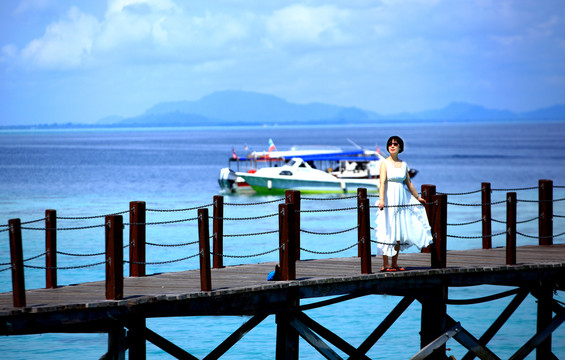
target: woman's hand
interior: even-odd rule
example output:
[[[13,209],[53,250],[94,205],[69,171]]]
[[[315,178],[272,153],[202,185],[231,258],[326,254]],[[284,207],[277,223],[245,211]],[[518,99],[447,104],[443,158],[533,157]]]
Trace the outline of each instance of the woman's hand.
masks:
[[[384,208],[384,200],[380,199],[378,202],[378,206],[380,210],[383,210]]]
[[[424,199],[420,196],[418,197],[417,198],[417,199],[420,203],[425,204],[426,204],[426,200]]]

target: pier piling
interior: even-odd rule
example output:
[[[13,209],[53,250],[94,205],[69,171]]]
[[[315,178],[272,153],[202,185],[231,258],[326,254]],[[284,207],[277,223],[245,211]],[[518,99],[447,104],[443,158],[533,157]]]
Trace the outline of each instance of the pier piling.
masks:
[[[423,349],[446,331],[447,317],[447,308],[446,303],[448,296],[448,290],[447,286],[442,285],[427,290],[424,297],[419,300],[422,306],[421,315],[421,331],[420,335],[421,341],[421,348]],[[425,359],[430,360],[442,360],[446,359],[446,346],[443,344]]]

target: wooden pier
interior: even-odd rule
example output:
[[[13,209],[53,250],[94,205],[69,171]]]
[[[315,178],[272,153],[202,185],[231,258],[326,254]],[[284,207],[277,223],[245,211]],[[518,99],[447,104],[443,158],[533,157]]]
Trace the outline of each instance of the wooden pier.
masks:
[[[199,209],[200,269],[178,272],[145,275],[145,219],[143,202],[132,203],[130,218],[130,276],[123,278],[123,221],[119,215],[106,216],[106,280],[65,286],[57,286],[54,256],[46,257],[46,288],[26,290],[23,281],[23,261],[19,218],[10,221],[10,238],[12,245],[12,269],[14,292],[0,294],[0,336],[44,333],[104,332],[109,334],[107,358],[121,359],[129,349],[129,359],[146,359],[146,340],[151,342],[178,359],[196,359],[188,349],[182,349],[146,327],[146,318],[193,316],[248,315],[250,319],[208,354],[207,359],[219,358],[251,330],[269,316],[275,316],[277,324],[277,359],[298,359],[298,337],[303,338],[327,359],[341,359],[331,345],[354,359],[367,359],[366,354],[402,313],[416,300],[422,304],[421,333],[421,349],[412,359],[447,359],[445,345],[449,339],[455,339],[470,351],[464,358],[500,359],[489,347],[489,342],[525,298],[530,294],[538,300],[537,330],[535,335],[518,348],[512,359],[522,359],[535,350],[537,359],[558,359],[552,351],[551,333],[565,321],[565,308],[553,298],[554,290],[565,290],[565,244],[553,244],[553,228],[545,224],[553,221],[553,210],[547,206],[554,195],[546,189],[553,184],[540,180],[540,220],[539,245],[516,246],[516,197],[510,192],[507,198],[507,247],[493,248],[483,240],[483,249],[446,251],[446,194],[435,194],[435,187],[423,186],[422,191],[428,201],[427,208],[435,243],[425,252],[401,254],[401,260],[406,272],[379,272],[380,260],[371,255],[369,215],[370,207],[366,192],[361,189],[358,194],[358,257],[300,260],[300,193],[288,192],[284,204],[279,204],[279,261],[224,267],[221,261],[222,248],[221,197],[215,197],[212,233],[213,244],[211,252],[207,209]],[[305,314],[306,310],[373,294],[395,295],[403,298],[360,346],[355,347]],[[488,299],[465,299],[470,303],[512,296],[512,300],[484,334],[472,335],[464,327],[465,319],[452,319],[446,311],[446,305],[454,303],[448,296],[449,288],[487,284],[513,287]],[[55,223],[46,227],[46,246],[56,246]],[[267,275],[276,265],[281,265],[280,281],[267,281]],[[333,296],[332,299],[302,305],[301,300]],[[54,220],[47,215],[46,222]]]

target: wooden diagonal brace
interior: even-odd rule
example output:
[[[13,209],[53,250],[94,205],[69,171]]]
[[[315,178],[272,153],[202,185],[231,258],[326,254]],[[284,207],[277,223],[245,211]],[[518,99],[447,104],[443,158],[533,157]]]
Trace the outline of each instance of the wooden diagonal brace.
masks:
[[[233,333],[223,342],[205,357],[204,360],[218,359],[250,331],[264,320],[268,315],[256,315],[250,319],[245,323],[241,326]]]
[[[334,351],[310,329],[295,317],[290,318],[290,324],[294,327],[301,337],[302,337],[321,354],[327,359],[334,360],[341,360],[342,358]]]
[[[450,339],[460,331],[463,330],[459,322],[450,329],[433,341],[423,348],[409,360],[423,360],[437,349],[446,343]]]
[[[547,327],[535,335],[521,348],[508,360],[519,360],[523,359],[538,345],[550,335],[556,329],[565,321],[565,309],[553,318],[553,319]]]

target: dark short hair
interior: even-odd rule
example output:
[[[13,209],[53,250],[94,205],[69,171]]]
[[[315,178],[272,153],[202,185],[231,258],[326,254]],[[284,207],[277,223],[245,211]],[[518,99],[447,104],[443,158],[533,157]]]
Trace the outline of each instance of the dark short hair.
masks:
[[[402,139],[398,136],[392,136],[388,139],[387,144],[387,152],[393,140],[397,140],[396,141],[399,145],[399,153],[402,153],[404,149],[404,143]]]

